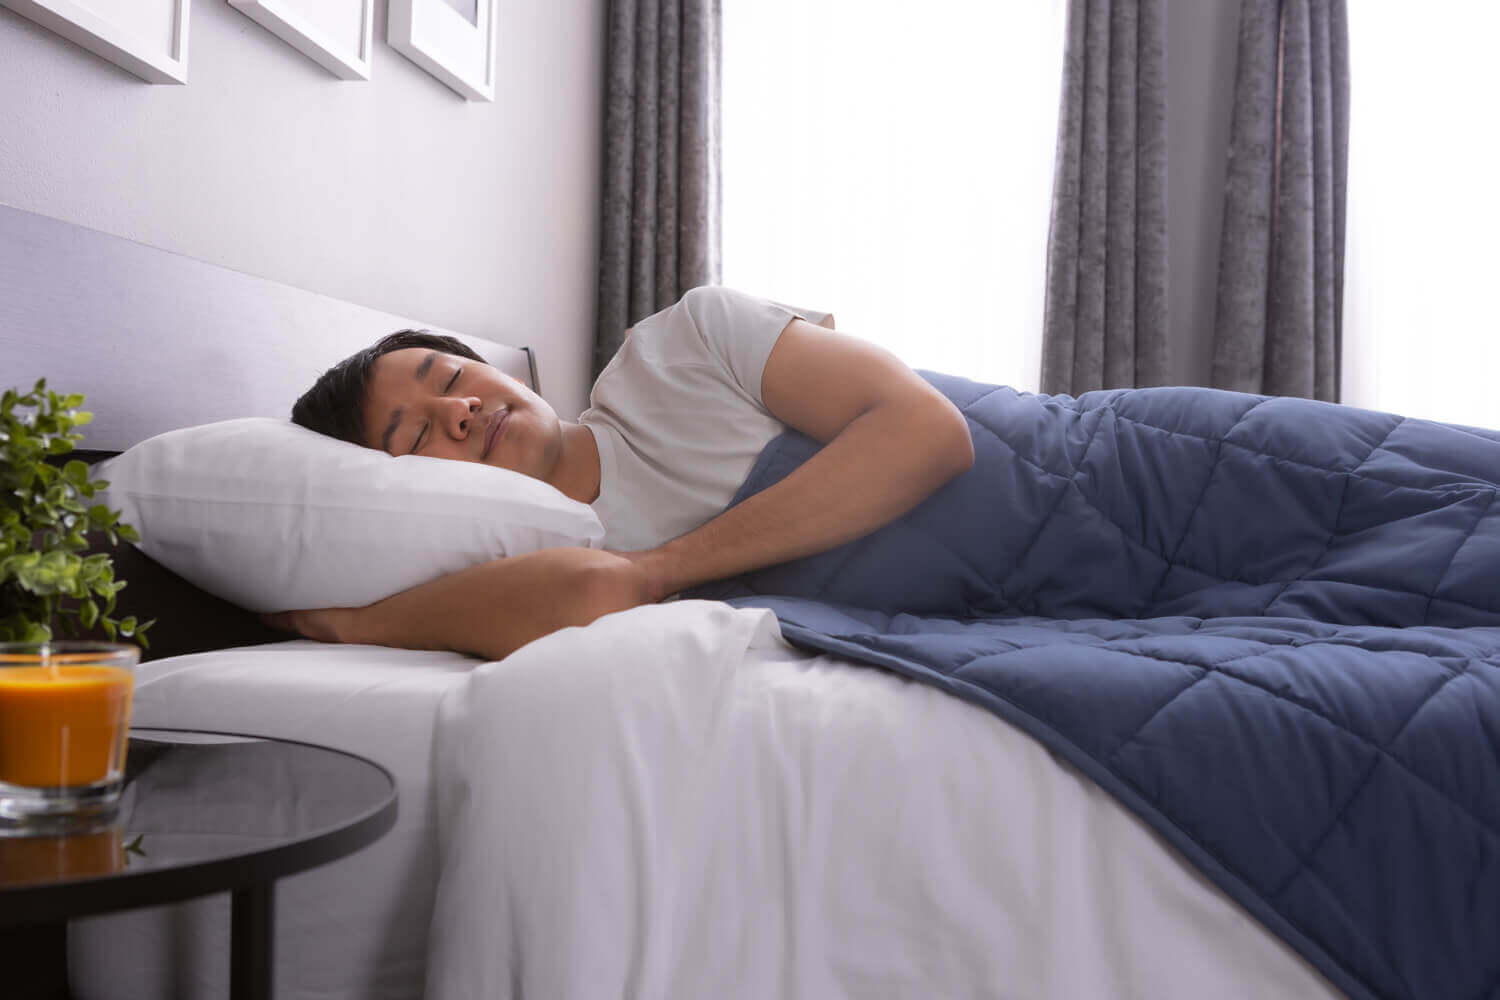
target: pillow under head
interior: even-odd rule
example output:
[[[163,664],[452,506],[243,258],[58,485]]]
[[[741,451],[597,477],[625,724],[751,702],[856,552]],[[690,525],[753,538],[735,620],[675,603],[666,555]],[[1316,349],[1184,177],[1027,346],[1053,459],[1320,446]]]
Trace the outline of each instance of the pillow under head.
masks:
[[[154,437],[95,467],[94,475],[110,482],[100,499],[141,533],[140,550],[204,590],[256,613],[304,608],[361,606],[482,561],[563,546],[601,547],[604,529],[592,509],[539,480],[493,466],[420,456],[395,456],[317,434],[283,419],[244,418],[173,431]]]

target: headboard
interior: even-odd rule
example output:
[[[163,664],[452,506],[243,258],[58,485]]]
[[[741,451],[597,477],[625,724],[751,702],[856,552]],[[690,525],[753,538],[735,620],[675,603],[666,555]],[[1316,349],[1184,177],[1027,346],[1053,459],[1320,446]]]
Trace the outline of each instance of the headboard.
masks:
[[[293,403],[325,369],[395,329],[418,327],[456,336],[492,364],[540,391],[532,352],[457,333],[0,204],[0,388],[30,389],[42,375],[56,392],[83,393],[94,420],[85,428],[81,451],[60,457],[95,461],[167,430],[236,417],[257,416],[288,417]],[[99,538],[90,540],[114,557],[116,579],[126,580],[115,615],[156,619],[144,659],[291,637],[267,630],[255,616],[204,593],[125,543],[112,550]]]
[[[117,452],[166,430],[236,417],[289,415],[292,403],[325,369],[394,330],[416,326],[458,337],[493,365],[539,390],[532,351],[498,344],[232,270],[0,204],[0,384],[27,390],[43,375],[58,392],[83,393],[94,417],[83,442],[90,451]]]

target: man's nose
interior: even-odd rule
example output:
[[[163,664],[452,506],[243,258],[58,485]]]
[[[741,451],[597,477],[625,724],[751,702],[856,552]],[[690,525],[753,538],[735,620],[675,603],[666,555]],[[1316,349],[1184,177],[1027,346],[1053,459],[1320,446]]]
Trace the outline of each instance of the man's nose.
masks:
[[[442,416],[444,425],[454,437],[465,437],[473,428],[474,421],[479,417],[480,401],[477,397],[457,397],[440,400],[443,411]]]

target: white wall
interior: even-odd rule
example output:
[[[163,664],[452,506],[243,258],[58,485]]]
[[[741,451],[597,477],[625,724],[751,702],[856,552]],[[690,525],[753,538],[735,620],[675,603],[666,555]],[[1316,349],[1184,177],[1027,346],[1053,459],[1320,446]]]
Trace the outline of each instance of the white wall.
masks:
[[[564,417],[576,416],[587,401],[589,351],[596,305],[605,0],[498,0],[496,102],[468,104],[385,44],[385,2],[377,0],[372,80],[341,82],[221,0],[198,0],[192,5],[188,85],[149,85],[7,9],[0,8],[0,202],[476,336],[536,348],[545,395]]]
[[[2,7],[0,16],[0,201],[242,270],[459,330],[537,349],[546,395],[566,418],[585,405],[596,294],[604,0],[499,0],[497,101],[491,105],[465,103],[384,44],[384,2],[378,2],[373,80],[363,83],[340,82],[220,0],[193,4],[188,86],[150,86]],[[1169,324],[1174,382],[1206,385],[1210,371],[1214,300],[1240,0],[1167,0]]]
[[[1214,311],[1222,220],[1222,204],[1231,120],[1239,18],[1241,0],[1167,0],[1168,283],[1168,320],[1173,383],[1207,385],[1211,375]]]

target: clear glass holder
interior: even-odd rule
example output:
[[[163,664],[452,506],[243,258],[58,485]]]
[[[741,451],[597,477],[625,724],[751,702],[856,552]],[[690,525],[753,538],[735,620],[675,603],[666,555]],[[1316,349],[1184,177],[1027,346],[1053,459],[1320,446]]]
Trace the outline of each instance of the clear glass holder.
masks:
[[[93,783],[69,787],[37,788],[15,785],[0,780],[0,837],[52,835],[66,835],[91,832],[108,826],[116,814],[123,786],[123,774]]]
[[[123,786],[137,646],[103,642],[63,640],[38,643],[0,643],[0,837],[62,835],[89,832],[108,825],[117,810]]]

